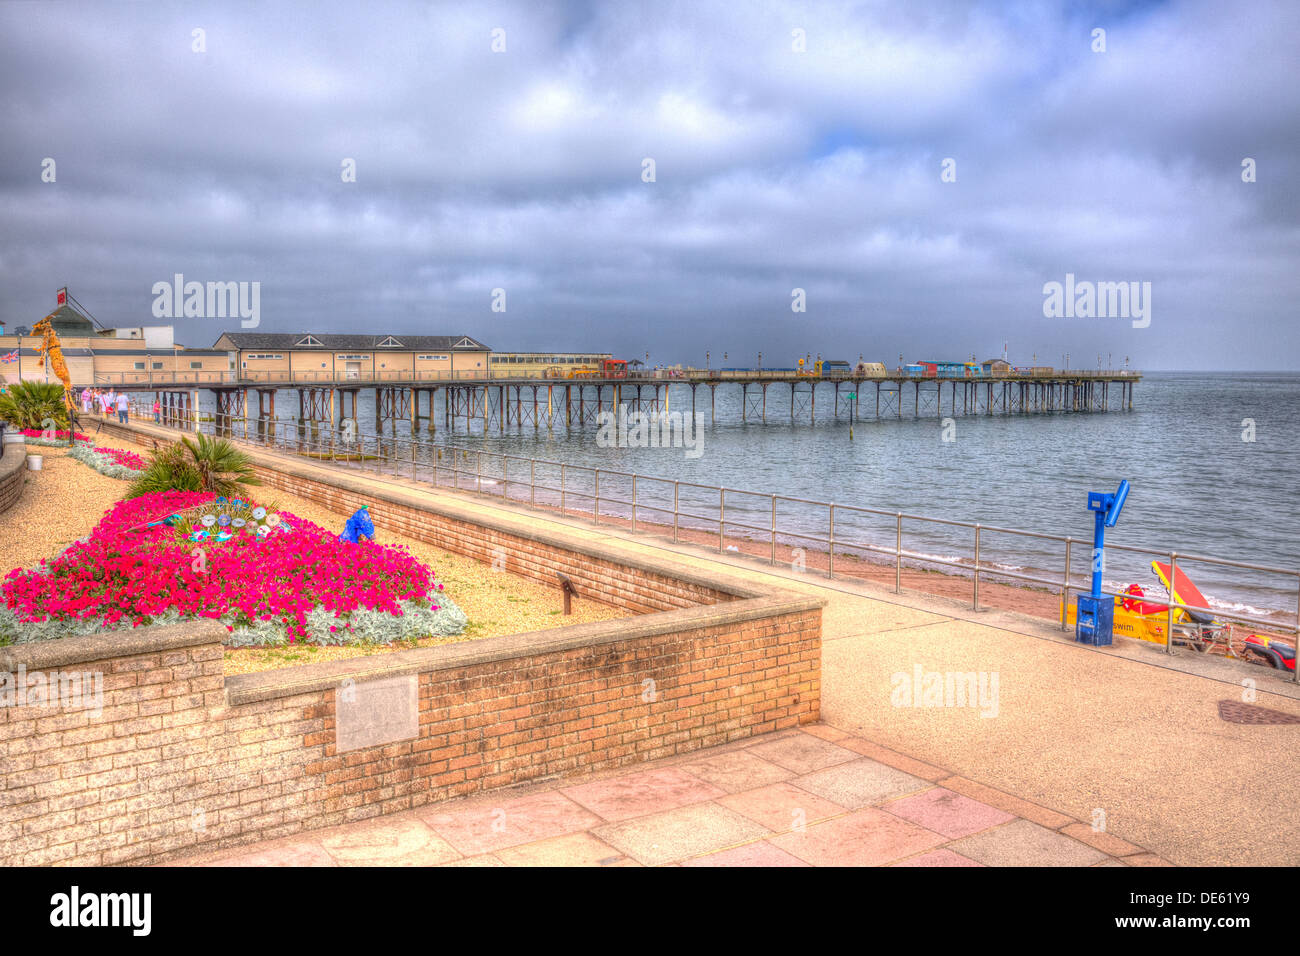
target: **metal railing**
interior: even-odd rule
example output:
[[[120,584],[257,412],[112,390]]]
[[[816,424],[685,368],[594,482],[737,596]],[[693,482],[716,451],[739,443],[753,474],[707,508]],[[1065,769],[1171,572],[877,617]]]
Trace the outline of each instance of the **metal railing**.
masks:
[[[117,372],[94,372],[94,385],[143,385],[147,386],[185,384],[197,385],[210,384],[229,384],[234,382],[233,372],[219,370],[163,371],[136,370]]]
[[[818,374],[791,369],[672,369],[632,370],[613,379],[589,372],[570,376],[568,369],[556,377],[499,368],[463,370],[410,369],[412,368],[343,370],[336,369],[273,369],[95,372],[94,385],[139,385],[143,386],[188,385],[370,385],[394,383],[469,384],[525,383],[538,385],[687,383],[702,384],[729,382],[818,382],[851,383],[890,382],[1070,382],[1082,380],[1140,380],[1139,371],[1067,370],[980,373],[975,375],[909,373],[903,370],[859,374],[841,371]]]
[[[835,578],[835,558],[865,553],[893,560],[895,593],[901,592],[903,568],[940,567],[971,578],[971,608],[980,610],[980,581],[1003,579],[1053,592],[1060,599],[1059,627],[1065,631],[1070,595],[1091,592],[1091,582],[1074,574],[1075,548],[1080,545],[1091,566],[1093,545],[1090,539],[746,490],[501,453],[398,436],[356,435],[348,442],[343,429],[309,428],[310,423],[247,420],[228,416],[222,422],[233,440],[367,469],[383,475],[473,492],[574,516],[588,515],[596,525],[603,519],[628,521],[633,534],[647,527],[646,512],[662,516],[660,521],[649,521],[676,543],[681,539],[684,518],[692,532],[715,526],[718,553],[727,552],[727,531],[741,530],[762,537],[769,565],[777,565],[777,542],[817,545],[826,558],[826,577]],[[1172,655],[1180,609],[1288,635],[1300,641],[1300,571],[1161,549],[1109,544],[1106,549],[1169,560],[1171,582],[1188,563],[1277,575],[1292,582],[1298,599],[1291,623],[1178,602],[1168,595],[1164,651]],[[982,561],[990,535],[1056,543],[1063,549],[1062,571],[1052,577],[1030,574]],[[956,529],[970,541],[970,557],[943,558],[904,546],[906,533],[915,525]],[[845,517],[888,519],[893,546],[847,537],[835,529],[845,527]],[[824,515],[826,533],[813,533],[811,516],[796,525],[778,526],[782,504]],[[681,500],[683,491],[716,500],[716,509],[700,513]],[[761,510],[752,504],[728,514],[728,495],[763,502]],[[665,489],[659,504],[646,502],[641,492],[647,484]],[[631,495],[622,499],[608,490],[611,479],[623,480]],[[188,420],[171,425],[193,432],[196,423]],[[1133,595],[1103,590],[1102,595],[1123,600]],[[589,476],[585,486],[575,486],[574,476]],[[214,416],[197,424],[201,427],[218,425]],[[760,511],[766,519],[762,524],[750,523]],[[512,463],[518,476],[526,469],[527,479],[511,476]],[[484,473],[484,460],[497,465]],[[1300,684],[1299,667],[1291,679]],[[512,495],[511,486],[527,491]],[[152,411],[142,417],[152,423]],[[422,448],[430,460],[420,460]],[[622,506],[622,515],[609,509]]]

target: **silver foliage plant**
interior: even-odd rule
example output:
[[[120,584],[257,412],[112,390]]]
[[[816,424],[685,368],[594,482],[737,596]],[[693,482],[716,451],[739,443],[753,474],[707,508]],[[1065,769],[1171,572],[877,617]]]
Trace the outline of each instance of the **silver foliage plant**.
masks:
[[[436,599],[437,610],[428,599],[413,599],[400,602],[402,612],[399,616],[365,608],[339,615],[318,606],[306,615],[307,638],[296,643],[342,646],[386,644],[429,637],[450,636],[462,633],[468,620],[464,612],[441,592]],[[92,634],[108,630],[124,631],[133,629],[128,620],[112,628],[105,628],[98,620],[93,620],[21,622],[10,608],[0,604],[0,645],[26,643]],[[273,619],[256,621],[234,627],[224,642],[231,647],[276,647],[289,645],[283,621]],[[148,622],[154,626],[182,623],[182,618],[176,611],[170,610]],[[233,617],[218,619],[229,627],[235,623]]]

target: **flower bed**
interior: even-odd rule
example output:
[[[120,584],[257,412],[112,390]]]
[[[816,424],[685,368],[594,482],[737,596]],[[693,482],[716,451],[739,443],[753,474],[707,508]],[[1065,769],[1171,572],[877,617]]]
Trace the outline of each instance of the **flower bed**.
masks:
[[[92,441],[89,437],[80,433],[71,433],[66,430],[62,431],[46,432],[35,429],[23,429],[20,433],[24,436],[25,444],[41,446],[62,447],[68,447],[70,443],[69,436],[74,435],[76,442],[87,442]],[[51,433],[53,437],[48,437]]]
[[[134,453],[119,449],[94,447],[91,443],[78,440],[71,448],[69,456],[87,465],[96,471],[110,477],[127,480],[134,479],[148,465],[144,458]]]
[[[257,531],[268,522],[249,522],[225,540],[201,535],[184,511],[248,513],[259,509],[251,503],[227,502],[208,493],[174,491],[149,494],[120,502],[110,509],[89,536],[37,568],[11,570],[0,589],[0,643],[33,641],[207,617],[221,620],[230,631],[230,646],[275,645],[288,643],[349,644],[387,643],[462,632],[466,622],[463,612],[443,596],[432,571],[403,548],[368,543],[352,544],[309,522],[282,513],[271,529]],[[182,512],[174,528],[160,520]]]

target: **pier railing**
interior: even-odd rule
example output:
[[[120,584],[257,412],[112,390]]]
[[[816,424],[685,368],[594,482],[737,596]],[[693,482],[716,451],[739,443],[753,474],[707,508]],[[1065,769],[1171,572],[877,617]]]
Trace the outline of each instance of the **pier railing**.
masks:
[[[1052,370],[995,372],[966,375],[951,373],[924,374],[901,370],[859,374],[848,370],[812,374],[793,369],[671,369],[631,370],[615,378],[590,373],[554,376],[497,369],[440,370],[436,369],[382,368],[354,370],[325,369],[148,371],[142,370],[94,373],[94,385],[157,387],[172,385],[208,386],[349,387],[396,385],[502,385],[506,384],[551,385],[671,384],[675,383],[718,384],[725,382],[825,382],[838,383],[962,381],[966,382],[1139,381],[1142,373],[1134,370]]]
[[[867,577],[847,573],[843,563],[862,554],[876,555],[875,567],[893,566],[893,591],[902,592],[904,569],[942,568],[971,580],[971,609],[981,610],[980,583],[998,579],[1055,593],[1060,602],[1059,627],[1065,631],[1071,595],[1090,593],[1093,556],[1091,539],[748,490],[487,451],[480,448],[394,436],[356,435],[347,441],[342,430],[311,434],[296,422],[270,422],[261,430],[257,420],[230,419],[235,440],[391,477],[489,496],[600,523],[623,523],[635,534],[645,531],[716,546],[720,555],[730,551],[806,569],[808,550],[824,561],[826,577],[836,578],[836,557],[841,559],[840,577]],[[1284,568],[1153,548],[1108,544],[1106,550],[1168,560],[1171,582],[1191,565],[1244,570],[1282,580],[1297,595],[1293,619],[1284,621],[1177,602],[1172,593],[1156,602],[1167,606],[1164,651],[1173,655],[1175,642],[1204,649],[1202,642],[1180,640],[1177,631],[1197,628],[1179,620],[1179,609],[1292,637],[1300,646],[1300,568]],[[1048,575],[1027,573],[984,560],[991,537],[1054,543],[1063,553],[1059,573]],[[907,535],[940,527],[950,529],[969,542],[969,553],[942,558],[921,550]],[[870,520],[889,529],[870,540],[855,535]],[[778,546],[793,547],[791,561],[777,561]],[[1123,600],[1133,595],[1105,590],[1101,594]],[[1086,575],[1075,574],[1080,559],[1088,564]],[[1291,679],[1300,684],[1300,666]]]

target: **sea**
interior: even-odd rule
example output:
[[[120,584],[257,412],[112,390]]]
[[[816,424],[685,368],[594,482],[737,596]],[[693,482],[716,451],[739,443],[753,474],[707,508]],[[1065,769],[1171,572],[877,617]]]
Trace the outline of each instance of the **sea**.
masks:
[[[1095,517],[1087,508],[1089,492],[1112,492],[1126,479],[1131,489],[1115,527],[1106,531],[1106,544],[1179,554],[1179,564],[1218,610],[1294,620],[1300,576],[1300,373],[1148,372],[1135,387],[1133,409],[1096,412],[961,414],[952,415],[946,388],[944,410],[912,417],[911,385],[905,386],[903,416],[873,419],[874,385],[864,384],[859,406],[866,417],[851,420],[844,402],[836,409],[831,386],[820,386],[814,417],[801,396],[792,422],[788,386],[769,387],[766,424],[759,419],[752,386],[749,419],[743,422],[740,385],[717,388],[715,419],[711,424],[707,388],[697,389],[695,409],[704,419],[694,447],[618,447],[593,424],[535,428],[531,421],[484,433],[479,418],[448,431],[439,410],[436,435],[418,432],[417,475],[426,478],[432,461],[458,461],[474,487],[476,471],[489,491],[508,476],[510,495],[526,497],[530,465],[497,456],[565,463],[568,506],[593,506],[594,469],[602,470],[600,514],[628,517],[632,482],[616,473],[637,474],[638,520],[670,523],[675,480],[681,526],[717,532],[718,486],[724,487],[728,532],[769,540],[773,495],[777,495],[778,561],[791,561],[798,547],[815,548],[829,533],[829,509],[820,503],[835,503],[837,554],[859,543],[894,549],[898,513],[980,525],[981,564],[1056,581],[1064,574],[1064,543],[987,530],[997,527],[1075,538],[1070,561],[1076,582],[1089,574]],[[904,549],[918,556],[968,564],[973,560],[974,530],[905,518]],[[1107,549],[1102,582],[1118,590],[1133,582],[1162,594],[1147,555]],[[362,393],[357,422],[363,435],[374,432],[373,393]],[[668,410],[690,415],[690,387],[672,384]],[[292,421],[297,396],[288,389],[276,398],[282,424]],[[531,466],[539,484],[559,488],[558,467]],[[1205,557],[1283,569],[1281,574],[1195,561]],[[200,413],[212,414],[212,394],[201,393]],[[396,435],[409,437],[409,424],[399,422]]]

